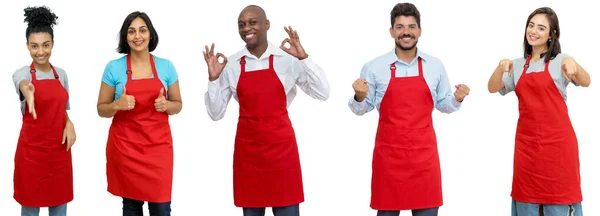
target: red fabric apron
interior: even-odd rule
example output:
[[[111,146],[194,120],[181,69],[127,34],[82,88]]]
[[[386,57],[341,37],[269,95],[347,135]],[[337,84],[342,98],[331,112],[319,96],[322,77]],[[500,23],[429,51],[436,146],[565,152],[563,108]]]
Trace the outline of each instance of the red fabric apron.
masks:
[[[171,131],[167,113],[156,111],[154,103],[163,85],[158,76],[152,55],[150,55],[150,61],[152,68],[153,78],[133,80],[129,54],[127,60],[127,71],[128,79],[126,85],[126,93],[135,97],[136,103],[134,109],[127,111],[118,111],[115,115],[109,133],[106,151],[108,191],[116,196],[150,202],[167,202],[171,200],[173,165],[173,151]]]
[[[526,73],[531,58],[528,58],[515,90],[519,103],[519,116],[515,140],[514,171],[512,191],[511,195],[516,201],[543,204],[570,204],[582,202],[582,194],[580,186],[580,175],[578,149],[578,142],[568,114],[568,108],[563,98],[559,92],[548,70],[549,60],[546,64],[543,72]]]
[[[239,119],[236,133],[233,168],[234,196],[234,202],[237,207],[277,207],[298,204],[304,201],[302,177],[298,149],[294,130],[288,115],[286,97],[284,88],[273,67],[273,57],[272,54],[269,58],[269,69],[246,72],[245,67],[245,56],[241,58],[241,72],[237,87],[237,94],[240,107]]]
[[[60,82],[55,68],[51,66],[55,79],[37,80],[33,62],[30,66],[31,82],[35,86],[34,99],[37,116],[37,120],[29,113],[27,105],[25,111],[15,156],[14,185],[14,198],[19,204],[29,207],[47,207],[65,204],[73,200],[73,180],[71,151],[66,150],[66,144],[62,144],[62,137],[66,122],[66,105],[69,97],[67,92]]]
[[[442,205],[441,173],[435,132],[432,122],[432,113],[434,105],[430,90],[423,76],[422,60],[419,56],[418,61],[419,76],[397,78],[396,73],[395,62],[390,65],[391,77],[388,86],[380,105],[380,116],[377,131],[372,165],[371,208],[378,210],[405,210],[438,207]]]

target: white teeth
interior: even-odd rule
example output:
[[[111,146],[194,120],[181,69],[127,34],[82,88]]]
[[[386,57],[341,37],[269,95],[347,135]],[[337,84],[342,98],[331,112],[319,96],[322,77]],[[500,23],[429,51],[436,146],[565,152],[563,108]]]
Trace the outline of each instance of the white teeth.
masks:
[[[404,37],[404,38],[401,39],[405,41],[409,41],[413,38],[408,37]]]
[[[256,34],[249,34],[245,36],[247,40],[248,39],[252,38],[252,37]]]

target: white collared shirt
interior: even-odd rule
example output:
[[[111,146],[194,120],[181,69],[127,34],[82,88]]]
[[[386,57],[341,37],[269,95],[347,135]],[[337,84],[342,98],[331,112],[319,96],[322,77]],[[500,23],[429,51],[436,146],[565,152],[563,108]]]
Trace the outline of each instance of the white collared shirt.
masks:
[[[268,43],[267,50],[260,58],[253,55],[245,48],[235,54],[228,57],[228,62],[220,76],[217,80],[208,83],[208,89],[205,95],[205,103],[208,113],[212,120],[216,121],[223,118],[232,95],[239,102],[237,97],[236,90],[241,71],[241,67],[240,63],[241,57],[246,56],[246,72],[250,72],[269,68],[269,55],[274,55],[273,65],[274,69],[282,83],[287,97],[287,106],[289,106],[297,94],[296,84],[304,92],[311,97],[323,101],[327,100],[329,96],[329,84],[323,70],[314,62],[310,56],[304,60],[300,60],[290,55],[271,43]]]

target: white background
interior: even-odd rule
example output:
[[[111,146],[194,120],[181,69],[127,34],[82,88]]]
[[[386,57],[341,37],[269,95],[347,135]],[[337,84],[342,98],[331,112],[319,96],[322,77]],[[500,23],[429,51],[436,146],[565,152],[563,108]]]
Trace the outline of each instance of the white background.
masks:
[[[239,105],[232,99],[225,118],[217,122],[210,121],[203,101],[207,83],[206,65],[202,56],[204,45],[215,41],[217,51],[230,55],[240,50],[244,45],[237,32],[237,18],[242,8],[249,4],[261,4],[271,22],[269,40],[278,46],[286,36],[283,26],[290,25],[297,29],[306,50],[326,72],[331,85],[331,97],[325,102],[313,100],[301,92],[290,108],[290,116],[297,133],[304,176],[306,200],[301,206],[301,215],[376,215],[369,207],[372,151],[378,116],[376,111],[361,117],[355,116],[346,105],[353,92],[351,84],[358,77],[363,63],[394,48],[394,43],[388,32],[390,25],[389,14],[396,1],[255,1],[200,1],[193,6],[187,1],[87,1],[80,3],[69,1],[1,1],[2,39],[1,63],[3,70],[0,89],[6,101],[0,108],[3,115],[0,151],[0,202],[3,215],[19,215],[20,208],[13,198],[13,160],[21,123],[18,98],[10,77],[15,70],[32,62],[26,47],[23,9],[27,6],[47,4],[57,14],[59,23],[55,28],[55,45],[50,62],[66,70],[70,81],[72,111],[68,112],[75,124],[78,140],[73,149],[75,200],[69,204],[68,215],[121,215],[121,199],[106,192],[105,148],[110,119],[100,119],[95,110],[102,73],[107,62],[121,56],[116,52],[118,31],[125,17],[132,11],[141,10],[149,14],[160,36],[160,42],[154,54],[171,60],[178,70],[184,106],[181,113],[171,118],[175,149],[172,215],[242,215],[241,210],[233,206],[232,185],[232,152]],[[598,30],[592,18],[595,12],[592,1],[524,1],[516,0],[494,1],[413,1],[422,14],[422,33],[418,48],[441,59],[449,73],[451,84],[465,83],[472,88],[460,111],[448,116],[435,111],[434,118],[442,166],[444,202],[439,215],[509,215],[514,136],[518,114],[517,99],[513,92],[505,97],[487,92],[488,78],[501,59],[521,57],[524,30],[527,17],[534,9],[543,6],[553,7],[560,18],[562,50],[571,55],[596,79],[598,42]],[[568,87],[570,115],[579,140],[584,211],[586,215],[599,215],[600,211],[592,206],[600,203],[599,147],[598,114],[594,109],[598,93],[596,81],[588,88]]]

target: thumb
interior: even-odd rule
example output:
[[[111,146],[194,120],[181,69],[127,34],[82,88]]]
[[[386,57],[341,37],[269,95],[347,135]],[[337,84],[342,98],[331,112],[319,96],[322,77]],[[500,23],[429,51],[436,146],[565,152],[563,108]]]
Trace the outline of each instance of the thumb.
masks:
[[[159,97],[164,97],[164,88],[161,88],[160,93],[159,91],[159,96],[157,97],[161,98]]]
[[[126,88],[127,87],[123,86],[123,90],[122,95],[126,95]]]

